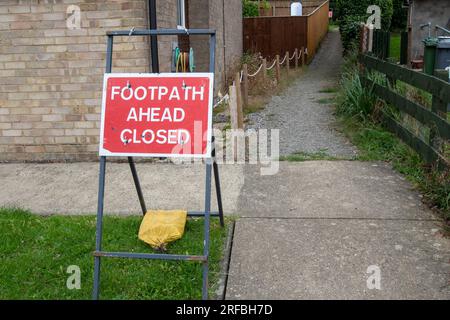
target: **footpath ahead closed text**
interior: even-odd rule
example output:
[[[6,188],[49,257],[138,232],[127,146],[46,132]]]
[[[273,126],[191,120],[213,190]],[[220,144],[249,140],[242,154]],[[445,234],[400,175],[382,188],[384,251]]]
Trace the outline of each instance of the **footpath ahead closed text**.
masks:
[[[191,74],[106,74],[104,82],[100,150],[100,155],[105,156],[191,157],[211,157],[212,110],[213,74],[205,73]]]

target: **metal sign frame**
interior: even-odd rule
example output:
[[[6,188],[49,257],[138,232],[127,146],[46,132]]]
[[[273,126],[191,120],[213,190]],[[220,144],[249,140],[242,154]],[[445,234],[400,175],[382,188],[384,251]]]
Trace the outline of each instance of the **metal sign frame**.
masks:
[[[162,157],[167,158],[167,157],[176,158],[210,158],[212,150],[212,129],[213,107],[214,79],[214,73],[202,73],[197,73],[118,73],[106,73],[104,77],[102,106],[100,136],[100,156],[115,157],[137,157],[158,158]],[[177,77],[182,78],[193,78],[200,77],[209,78],[210,84],[208,89],[210,92],[208,102],[208,117],[206,143],[206,152],[202,154],[188,153],[175,154],[167,153],[134,153],[130,152],[126,153],[116,152],[110,152],[104,148],[104,136],[106,108],[106,102],[107,84],[109,79],[114,77],[127,78],[127,77],[140,78],[173,78]]]
[[[100,292],[100,283],[101,261],[101,257],[157,260],[188,261],[193,261],[202,262],[203,266],[202,275],[202,300],[208,300],[208,281],[209,265],[208,265],[210,245],[210,217],[219,217],[221,226],[224,227],[224,220],[221,193],[218,165],[215,158],[214,141],[214,137],[212,137],[212,143],[211,158],[205,159],[206,167],[205,211],[192,211],[188,212],[188,217],[204,217],[204,244],[203,255],[184,255],[162,254],[133,253],[129,252],[108,252],[102,251],[103,221],[104,207],[106,156],[100,156],[100,165],[97,218],[96,229],[96,245],[94,254],[94,272],[93,299],[98,301]],[[108,40],[107,45],[106,68],[106,73],[112,73],[113,49],[114,37],[121,36],[149,36],[154,39],[157,36],[190,35],[206,35],[210,36],[210,55],[209,72],[214,74],[215,70],[215,57],[216,35],[215,30],[205,29],[191,29],[187,30],[167,29],[151,30],[153,29],[136,30],[132,29],[131,31],[117,31],[107,32]],[[127,157],[133,178],[143,215],[147,214],[146,204],[143,195],[133,157]],[[214,174],[217,200],[218,204],[218,212],[211,212],[211,204],[212,174]]]

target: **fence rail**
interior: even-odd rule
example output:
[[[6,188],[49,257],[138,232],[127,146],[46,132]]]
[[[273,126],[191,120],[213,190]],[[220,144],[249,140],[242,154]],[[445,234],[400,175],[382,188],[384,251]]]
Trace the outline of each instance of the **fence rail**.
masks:
[[[214,107],[216,107],[226,100],[229,106],[232,129],[244,129],[244,107],[248,106],[249,102],[249,86],[250,80],[258,78],[264,81],[268,78],[268,71],[275,69],[275,77],[277,85],[278,85],[281,79],[281,67],[285,66],[286,73],[288,74],[291,67],[296,69],[301,67],[303,71],[305,64],[306,49],[302,47],[300,50],[296,48],[291,56],[289,52],[286,52],[282,60],[278,54],[268,68],[266,58],[261,58],[261,63],[257,69],[253,74],[249,74],[247,64],[244,64],[242,70],[236,73],[233,84],[229,88],[228,93],[218,101]],[[292,60],[294,64],[290,64]]]
[[[385,86],[371,80],[365,75],[361,76],[362,84],[376,95],[399,110],[411,116],[430,129],[430,134],[427,142],[423,140],[386,113],[383,113],[383,120],[388,129],[392,131],[419,154],[428,163],[438,163],[439,167],[445,167],[450,168],[450,162],[445,157],[442,150],[442,140],[450,140],[450,124],[447,120],[447,105],[450,101],[450,83],[444,81],[435,77],[411,70],[401,66],[367,55],[359,55],[359,61],[366,70],[373,70],[385,74],[387,79],[395,86],[395,81],[398,80],[417,88],[421,89],[432,94],[432,105],[431,110],[426,107],[421,105],[406,98],[391,89],[389,85]]]

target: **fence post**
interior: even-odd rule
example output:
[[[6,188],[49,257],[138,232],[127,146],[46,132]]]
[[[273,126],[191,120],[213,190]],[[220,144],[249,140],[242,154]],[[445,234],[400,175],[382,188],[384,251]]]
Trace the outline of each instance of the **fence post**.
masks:
[[[230,110],[231,128],[233,130],[237,130],[238,128],[238,119],[237,102],[236,87],[237,86],[233,85],[229,87],[229,106]]]
[[[277,84],[281,83],[280,82],[281,77],[280,66],[280,56],[278,55],[276,55],[276,76]]]
[[[236,98],[237,104],[238,128],[243,130],[244,126],[243,115],[243,103],[241,86],[240,77],[240,72],[237,72],[235,76],[236,95],[237,99]]]
[[[431,111],[441,117],[445,119],[446,118],[447,106],[438,96],[433,96],[432,99],[432,104]],[[430,129],[429,140],[429,145],[433,147],[436,151],[441,152],[442,143],[440,141],[438,132],[435,128],[431,127]]]
[[[262,61],[262,71],[261,69],[262,75],[262,79],[265,83],[267,76],[267,60],[264,58]]]
[[[374,32],[374,27],[371,23],[369,26],[368,37],[368,52],[373,52],[373,48]]]
[[[290,56],[289,52],[290,51],[286,52],[286,67],[287,73],[289,76],[290,66],[290,59],[289,61]]]
[[[249,93],[248,72],[248,65],[244,63],[242,73],[243,71],[242,82],[242,90],[243,104],[244,106],[248,106],[249,102],[248,103],[249,95],[248,97]]]
[[[302,71],[304,71],[305,61],[305,48],[303,47],[300,49],[302,50],[301,55],[301,59]]]
[[[295,52],[295,69],[298,69],[298,50],[296,47]]]
[[[408,33],[409,32],[405,31],[401,33],[401,44],[400,63],[402,65],[406,65],[408,62]]]

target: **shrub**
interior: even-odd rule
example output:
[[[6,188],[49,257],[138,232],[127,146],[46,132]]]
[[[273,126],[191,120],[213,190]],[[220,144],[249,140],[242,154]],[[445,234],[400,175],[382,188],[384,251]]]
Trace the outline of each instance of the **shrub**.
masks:
[[[246,17],[255,17],[259,16],[259,9],[257,1],[243,0],[243,16]]]
[[[338,94],[337,101],[336,113],[341,116],[354,117],[358,118],[360,120],[373,120],[377,117],[377,112],[383,105],[376,97],[373,93],[373,90],[364,87],[361,82],[360,73],[356,63],[358,54],[358,50],[354,49],[346,56],[340,84],[341,88]],[[367,75],[369,79],[378,84],[385,84],[386,80],[383,74],[373,72]]]
[[[392,18],[391,29],[396,30],[405,30],[407,25],[407,17],[408,13],[406,9],[404,8],[403,7],[404,0],[393,0],[393,14]]]
[[[381,26],[383,30],[389,30],[391,25],[393,10],[393,0],[336,0],[336,13],[340,20],[339,19],[343,45],[346,53],[352,46],[355,43],[359,40],[359,25],[366,22],[368,18],[371,14],[367,14],[367,10],[370,5],[378,5],[381,10]]]
[[[347,52],[352,51],[359,41],[360,33],[361,19],[365,18],[362,16],[353,16],[351,15],[341,19],[340,24],[340,30],[342,42],[344,50],[344,53],[349,53]]]
[[[342,95],[339,96],[338,103],[336,111],[338,115],[355,116],[364,121],[372,112],[375,102],[375,98],[371,91],[363,87],[358,72],[353,72],[351,73],[347,73],[342,76],[341,84],[342,88]]]
[[[270,5],[267,0],[259,1],[243,0],[243,16],[246,17],[256,17],[260,15],[259,12],[259,6],[264,9],[269,9]]]

